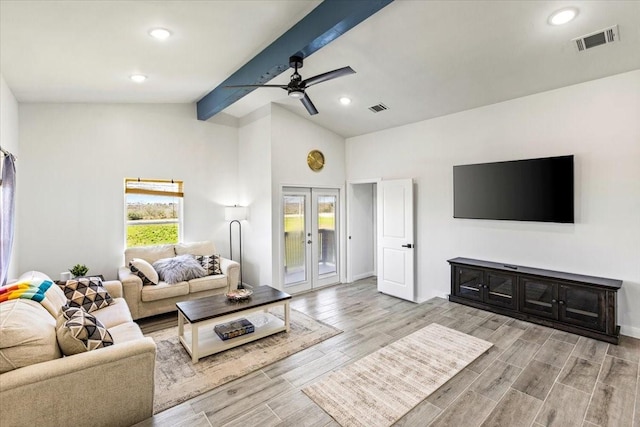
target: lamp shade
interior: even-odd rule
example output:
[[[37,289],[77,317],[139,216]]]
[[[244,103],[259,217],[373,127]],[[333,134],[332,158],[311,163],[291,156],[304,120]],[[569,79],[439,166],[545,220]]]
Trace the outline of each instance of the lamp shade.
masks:
[[[244,220],[247,218],[247,207],[235,206],[226,206],[225,209],[225,221]]]

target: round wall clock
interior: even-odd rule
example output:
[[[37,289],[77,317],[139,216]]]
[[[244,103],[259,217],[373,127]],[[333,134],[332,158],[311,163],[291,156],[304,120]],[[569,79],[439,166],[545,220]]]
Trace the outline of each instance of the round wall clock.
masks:
[[[325,159],[323,153],[318,150],[313,150],[308,153],[307,159],[307,163],[311,170],[318,172],[323,168],[325,163]]]

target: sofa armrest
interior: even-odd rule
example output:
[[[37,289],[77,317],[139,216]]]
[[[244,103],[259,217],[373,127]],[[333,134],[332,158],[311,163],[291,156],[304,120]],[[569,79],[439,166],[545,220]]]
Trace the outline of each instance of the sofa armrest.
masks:
[[[127,303],[132,316],[134,320],[139,318],[139,304],[141,300],[142,282],[141,278],[131,272],[129,268],[124,266],[119,268],[118,275],[120,281],[122,285],[123,293],[123,297]]]
[[[143,338],[88,352],[36,364],[0,374],[0,417],[3,427],[28,425],[49,426],[71,425],[76,426],[130,426],[153,415],[154,373],[156,346],[152,338]],[[77,408],[71,411],[69,405],[81,405],[86,402],[86,409]],[[99,396],[97,401],[90,396]]]
[[[238,285],[240,268],[240,264],[235,261],[221,257],[220,258],[220,266],[223,274],[227,277],[227,281],[229,290],[237,289]]]
[[[110,281],[103,281],[102,283],[105,288],[110,295],[114,298],[122,298],[123,296],[123,291],[121,282],[117,280],[112,280]]]

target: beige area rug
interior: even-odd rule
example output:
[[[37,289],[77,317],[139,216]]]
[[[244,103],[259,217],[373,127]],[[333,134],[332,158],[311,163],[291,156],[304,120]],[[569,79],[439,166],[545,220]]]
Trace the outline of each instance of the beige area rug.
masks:
[[[202,358],[194,365],[190,357],[177,338],[177,326],[146,334],[153,338],[157,345],[157,351],[155,373],[155,385],[154,414],[167,409],[223,384],[243,376],[341,333],[342,331],[312,318],[302,313],[292,309],[290,321],[291,331],[287,333],[283,332],[216,354]],[[283,319],[282,309],[274,308],[269,312]]]
[[[330,374],[319,381],[303,389],[306,394],[344,427],[358,426],[369,427],[390,426],[492,346],[491,343],[440,325],[434,323],[403,338],[349,365]]]

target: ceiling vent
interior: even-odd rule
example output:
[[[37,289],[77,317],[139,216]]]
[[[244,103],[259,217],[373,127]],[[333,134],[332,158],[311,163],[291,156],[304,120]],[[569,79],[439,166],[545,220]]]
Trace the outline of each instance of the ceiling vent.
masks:
[[[576,47],[578,52],[583,52],[594,47],[619,41],[618,25],[614,25],[614,26],[592,33],[573,39],[572,41]]]
[[[375,113],[378,113],[385,110],[388,110],[388,107],[382,103],[379,103],[379,104],[369,107],[369,111],[370,110]]]

